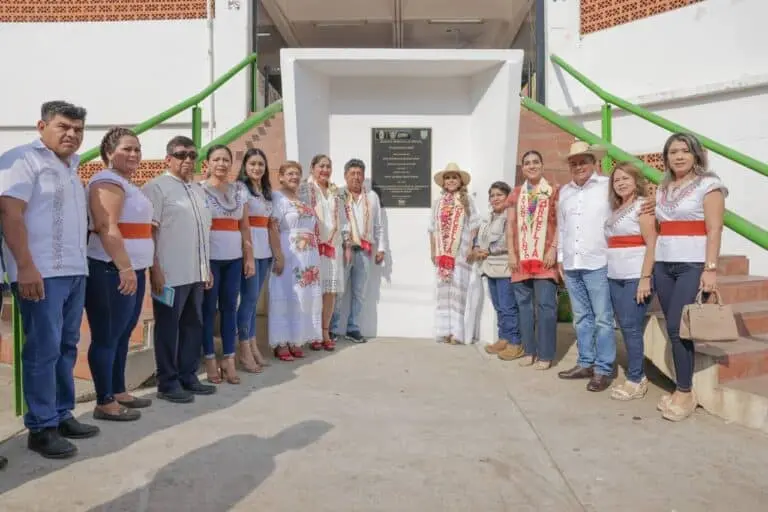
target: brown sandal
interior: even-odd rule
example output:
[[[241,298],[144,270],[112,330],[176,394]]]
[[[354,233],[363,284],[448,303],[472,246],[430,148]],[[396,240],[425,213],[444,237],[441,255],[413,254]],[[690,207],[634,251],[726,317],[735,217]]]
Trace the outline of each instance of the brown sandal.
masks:
[[[207,375],[206,379],[209,383],[214,384],[220,384],[223,382],[221,378],[220,370],[215,359],[211,358],[205,360],[206,373]],[[211,365],[214,368],[210,368]]]
[[[225,365],[220,366],[221,378],[225,380],[229,384],[237,385],[241,383],[241,379],[236,373],[234,362],[234,358],[230,357],[225,360],[231,361],[232,367],[224,366]]]

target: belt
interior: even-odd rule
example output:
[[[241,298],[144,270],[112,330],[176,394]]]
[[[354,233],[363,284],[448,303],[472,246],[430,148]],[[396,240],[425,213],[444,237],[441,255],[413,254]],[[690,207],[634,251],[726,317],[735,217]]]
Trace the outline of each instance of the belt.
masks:
[[[625,235],[621,236],[613,236],[608,238],[608,248],[619,248],[640,247],[645,245],[645,241],[641,235]]]
[[[152,225],[147,223],[118,223],[118,227],[120,231],[121,235],[124,239],[152,239]]]
[[[269,217],[263,216],[249,216],[249,223],[250,227],[255,228],[257,227],[264,228],[268,227],[269,223]]]
[[[239,222],[237,219],[223,218],[216,218],[212,219],[211,230],[216,231],[239,231]]]
[[[706,236],[706,223],[702,220],[679,220],[677,221],[664,221],[660,222],[660,236]]]

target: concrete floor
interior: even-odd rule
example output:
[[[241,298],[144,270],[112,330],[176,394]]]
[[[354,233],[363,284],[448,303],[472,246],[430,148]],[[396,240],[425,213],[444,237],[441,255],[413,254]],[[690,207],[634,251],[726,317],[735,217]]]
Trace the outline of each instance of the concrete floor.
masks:
[[[367,512],[521,511],[678,511],[764,511],[768,495],[768,436],[723,422],[699,410],[690,420],[678,425],[661,420],[654,407],[661,390],[655,386],[644,401],[623,403],[584,390],[584,382],[563,382],[552,371],[540,372],[486,356],[478,347],[450,346],[424,341],[382,339],[358,346],[343,345],[335,354],[314,354],[301,364],[276,363],[260,376],[244,374],[242,386],[221,385],[218,394],[185,406],[156,402],[138,423],[103,424],[100,437],[79,442],[80,456],[68,461],[47,461],[25,450],[25,436],[17,436],[0,446],[0,453],[12,459],[8,468],[0,474],[0,511],[163,511],[222,512],[231,510]],[[575,361],[575,347],[564,346],[560,370]],[[82,419],[89,419],[92,404],[77,406]]]

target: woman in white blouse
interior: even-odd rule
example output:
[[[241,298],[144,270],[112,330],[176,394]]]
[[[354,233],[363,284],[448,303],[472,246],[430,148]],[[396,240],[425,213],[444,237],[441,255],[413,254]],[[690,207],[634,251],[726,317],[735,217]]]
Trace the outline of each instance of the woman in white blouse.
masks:
[[[604,229],[608,248],[607,273],[612,304],[623,338],[628,358],[628,363],[625,382],[612,388],[611,398],[625,401],[644,397],[648,388],[648,382],[643,370],[644,356],[644,330],[647,308],[651,298],[651,285],[656,239],[655,216],[651,213],[642,213],[641,209],[646,200],[646,181],[637,167],[628,163],[619,163],[610,176],[609,200],[611,212]]]
[[[352,256],[350,247],[344,248],[343,241],[348,231],[346,217],[343,213],[343,205],[336,185],[331,182],[332,164],[328,156],[320,154],[314,156],[311,161],[311,174],[302,184],[299,191],[300,200],[311,206],[317,217],[318,247],[320,258],[320,277],[322,285],[322,341],[310,343],[310,349],[331,351],[335,350],[335,343],[330,334],[330,324],[335,305],[336,295],[344,293],[344,264],[350,262]]]
[[[697,138],[688,133],[676,133],[669,137],[663,148],[665,175],[656,195],[656,216],[659,223],[659,235],[656,247],[656,263],[654,267],[654,284],[665,317],[668,335],[671,343],[676,379],[676,391],[670,396],[663,396],[658,406],[664,418],[673,421],[680,421],[691,415],[698,404],[693,390],[694,346],[693,340],[679,338],[679,330],[682,310],[685,305],[693,303],[699,290],[708,293],[715,290],[717,281],[717,266],[720,250],[725,200],[727,189],[717,175],[708,170],[707,155]]]
[[[241,182],[229,182],[229,175],[232,165],[232,153],[226,145],[216,145],[210,148],[206,157],[209,171],[209,178],[201,184],[205,194],[205,203],[212,217],[210,237],[210,265],[213,278],[212,286],[205,291],[203,302],[203,350],[209,383],[217,384],[225,380],[231,384],[239,384],[241,379],[237,376],[234,362],[237,331],[237,308],[242,276],[251,277],[254,273],[254,262],[249,222],[248,191]],[[216,364],[213,334],[217,308],[220,315],[220,331],[223,355],[220,367]],[[253,367],[245,370],[254,371]]]
[[[89,211],[91,223],[87,249],[89,276],[86,285],[85,308],[91,332],[91,342],[88,352],[88,360],[96,391],[97,403],[93,414],[96,419],[114,421],[128,421],[140,419],[140,412],[135,409],[151,406],[151,400],[132,396],[126,390],[124,375],[130,338],[140,316],[145,293],[145,270],[153,264],[154,248],[152,229],[153,207],[148,198],[129,180],[141,162],[141,146],[135,134],[126,128],[112,128],[103,137],[100,150],[106,168],[92,177],[87,186]]]
[[[272,211],[272,194],[266,155],[261,149],[253,148],[247,150],[243,158],[239,178],[249,192],[248,203],[249,224],[253,250],[255,273],[251,278],[243,275],[241,283],[241,297],[237,315],[238,331],[241,365],[259,372],[262,366],[268,365],[260,352],[256,336],[256,307],[272,261],[272,251],[268,236],[269,221]]]

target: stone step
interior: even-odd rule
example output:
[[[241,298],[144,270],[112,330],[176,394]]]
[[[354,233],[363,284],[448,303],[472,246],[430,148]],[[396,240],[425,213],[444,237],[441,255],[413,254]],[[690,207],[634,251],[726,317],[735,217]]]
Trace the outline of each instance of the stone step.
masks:
[[[737,275],[718,276],[718,286],[723,302],[727,304],[734,304],[747,302],[762,301],[768,300],[768,278],[761,276]]]
[[[734,342],[714,343],[695,343],[696,353],[711,357],[714,363],[718,365],[718,382],[722,383],[759,376],[768,375],[768,334],[743,337]]]
[[[718,261],[718,274],[726,276],[739,275],[749,275],[749,261],[747,257],[742,255],[721,255]]]
[[[720,387],[720,395],[718,415],[729,421],[733,421],[746,426],[768,432],[768,375],[741,379],[729,382]]]
[[[768,334],[768,301],[755,301],[751,302],[737,303],[731,305],[736,321],[740,336],[745,337]],[[649,312],[649,314],[664,318],[657,301],[655,301],[657,308]]]

